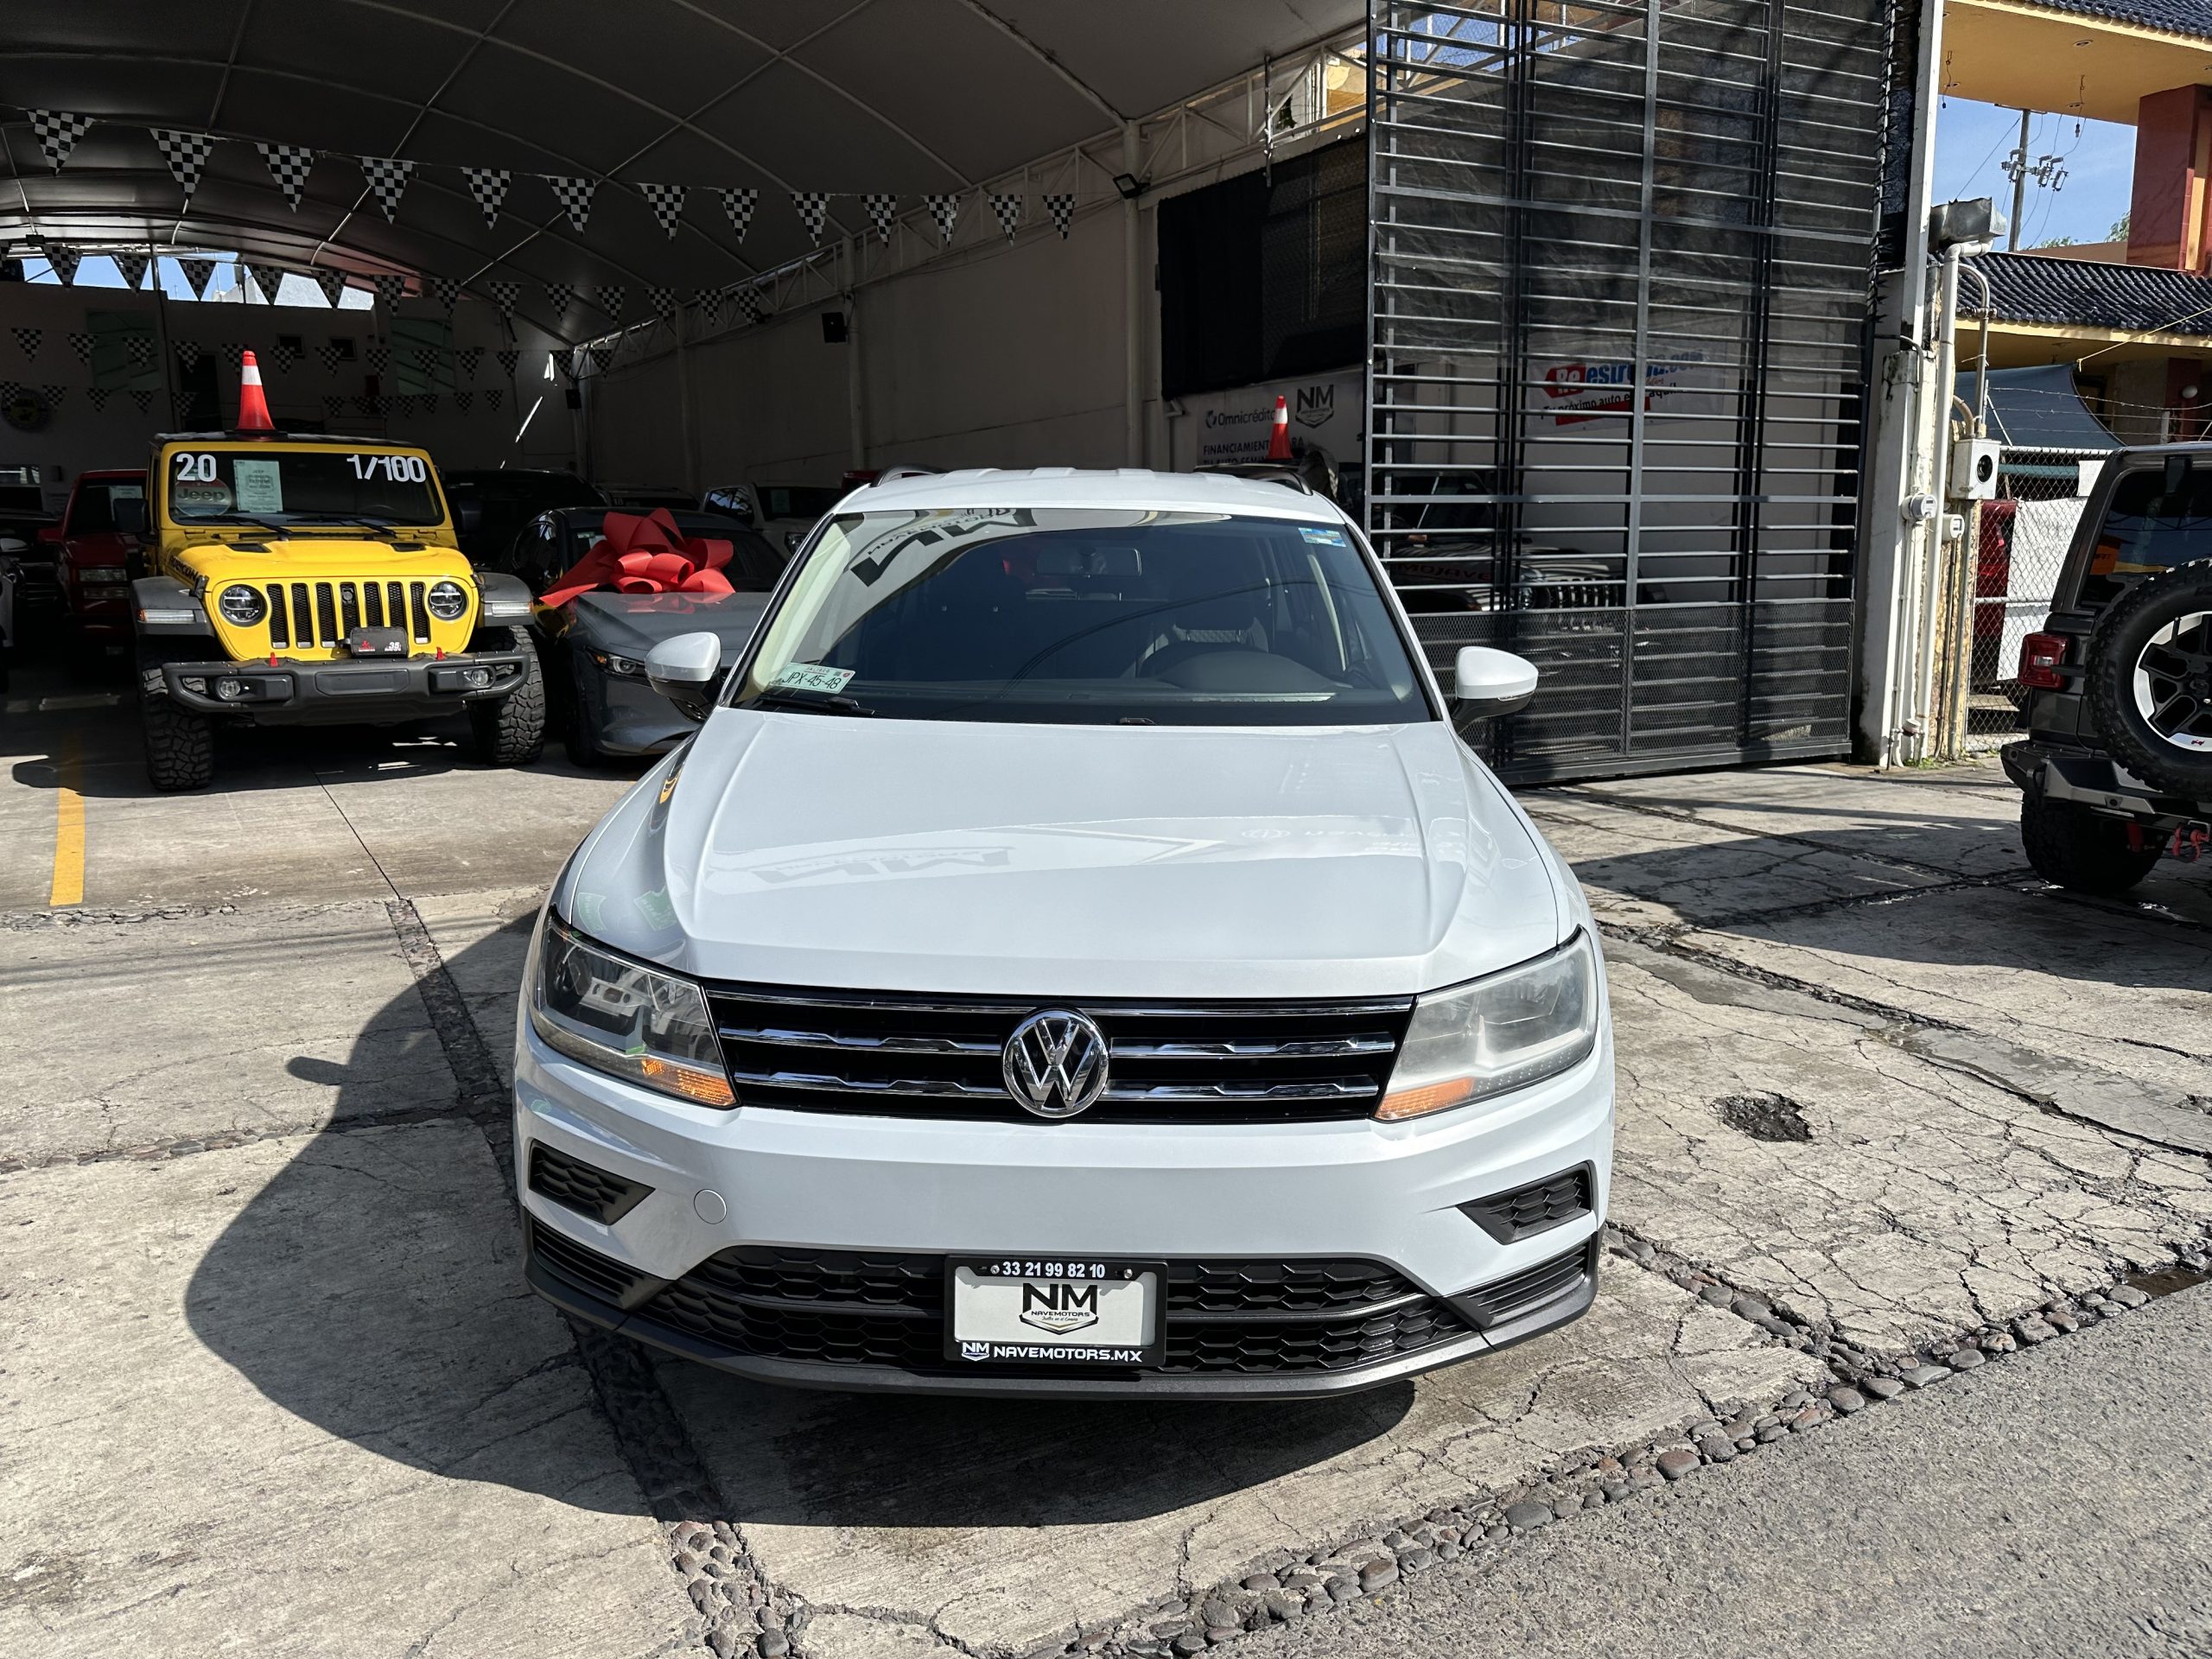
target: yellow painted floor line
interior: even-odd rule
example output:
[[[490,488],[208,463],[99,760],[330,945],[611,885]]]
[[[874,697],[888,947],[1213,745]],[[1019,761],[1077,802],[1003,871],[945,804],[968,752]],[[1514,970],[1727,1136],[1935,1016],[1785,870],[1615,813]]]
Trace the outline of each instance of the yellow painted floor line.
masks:
[[[85,851],[85,803],[82,792],[82,745],[79,738],[73,734],[67,737],[59,766],[55,842],[49,905],[55,907],[75,906],[83,900]]]

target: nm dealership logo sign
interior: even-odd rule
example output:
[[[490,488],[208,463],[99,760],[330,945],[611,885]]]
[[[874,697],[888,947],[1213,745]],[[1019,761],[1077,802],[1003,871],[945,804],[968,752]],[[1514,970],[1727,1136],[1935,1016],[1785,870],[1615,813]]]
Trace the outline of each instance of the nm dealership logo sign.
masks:
[[[1078,1285],[1067,1282],[1024,1282],[1020,1322],[1059,1336],[1097,1324],[1099,1288],[1096,1283]]]

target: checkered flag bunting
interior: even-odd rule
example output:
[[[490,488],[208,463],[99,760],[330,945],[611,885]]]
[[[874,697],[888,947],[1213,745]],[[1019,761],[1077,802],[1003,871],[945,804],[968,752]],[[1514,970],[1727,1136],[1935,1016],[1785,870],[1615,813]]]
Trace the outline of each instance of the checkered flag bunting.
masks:
[[[495,412],[500,410],[504,402],[504,391],[497,387],[486,391],[483,394],[485,402],[488,409]]]
[[[32,109],[28,111],[41,150],[53,170],[58,174],[74,146],[92,123],[91,117],[63,111]]]
[[[543,287],[550,309],[556,322],[570,309],[575,301],[575,289],[573,283],[548,283]]]
[[[257,143],[256,147],[291,209],[296,213],[314,161],[315,152],[307,147]]]
[[[29,388],[22,383],[10,379],[0,379],[0,406],[11,404],[26,393]]]
[[[84,365],[89,368],[92,364],[95,338],[90,332],[71,331],[67,336],[69,345]]]
[[[258,290],[265,302],[271,305],[277,303],[283,273],[281,268],[254,263],[247,263],[243,268]]]
[[[671,239],[677,235],[686,196],[686,187],[677,184],[640,182],[634,187],[652,209],[655,218],[666,237]]]
[[[234,372],[242,368],[243,356],[247,348],[242,342],[233,341],[220,342],[217,349]]]
[[[44,255],[60,283],[64,286],[73,286],[83,257],[80,251],[73,246],[49,243],[45,245]]]
[[[626,288],[620,284],[601,284],[594,289],[594,302],[616,321],[620,322],[626,299]]]
[[[126,349],[135,368],[140,371],[150,370],[154,365],[156,353],[155,342],[149,334],[132,334],[125,336]]]
[[[426,346],[415,348],[412,353],[412,358],[417,372],[426,378],[435,377],[441,364],[441,352],[435,346]]]
[[[68,388],[65,385],[58,383],[44,383],[39,389],[41,396],[50,409],[59,409],[65,400]]]
[[[1023,203],[1021,195],[1018,194],[993,194],[988,196],[989,206],[1007,240],[1011,242],[1015,238],[1020,225]]]
[[[339,372],[346,359],[340,346],[334,340],[326,340],[317,347],[317,355],[326,372],[334,374]]]
[[[38,354],[43,338],[43,329],[36,327],[17,326],[10,330],[18,349],[26,359],[35,359]]]
[[[793,203],[814,244],[819,245],[826,219],[829,196],[827,193],[813,191],[792,192]]]
[[[758,199],[758,190],[752,188],[721,188],[718,193],[738,242],[741,245],[747,232]]]
[[[196,188],[213,149],[213,140],[205,134],[155,128],[149,130],[176,182],[181,186],[188,204]]]
[[[925,199],[929,210],[939,228],[943,243],[949,245],[952,240],[960,209],[960,197],[957,193],[929,194]]]
[[[372,341],[365,346],[365,359],[371,370],[380,375],[388,371],[391,359],[391,346],[385,341]]]
[[[273,366],[279,372],[288,372],[296,365],[300,355],[298,348],[281,340],[273,348],[270,353]]]
[[[133,251],[117,251],[109,255],[126,289],[137,291],[143,286],[145,274],[153,259],[149,254]]]
[[[177,260],[180,271],[196,300],[203,299],[214,271],[216,262],[211,259],[198,257],[184,257]]]
[[[111,390],[95,385],[86,388],[87,397],[96,413],[104,410]]]
[[[306,273],[319,289],[329,308],[334,309],[339,308],[346,288],[346,276],[343,271],[328,268],[314,268]]]
[[[1071,193],[1045,193],[1041,198],[1050,214],[1060,238],[1065,240],[1069,237],[1075,205],[1075,195]]]
[[[474,400],[473,394],[467,391],[460,391],[452,394],[452,402],[456,410],[465,414],[470,411]]]
[[[883,243],[888,244],[892,237],[896,219],[896,195],[889,193],[870,193],[863,195],[862,199],[866,211]]]
[[[728,299],[727,292],[721,289],[702,288],[696,291],[695,302],[707,327],[719,327]]]
[[[410,160],[365,157],[359,158],[360,166],[387,221],[394,222],[398,207],[415,163]]]
[[[342,416],[346,410],[347,400],[343,393],[325,394],[324,404],[327,418],[336,419]]]
[[[757,288],[749,285],[735,289],[732,296],[738,310],[747,322],[757,324],[762,321],[765,312],[760,293]]]
[[[591,180],[544,175],[575,231],[581,235],[587,228],[596,184]]]
[[[405,293],[406,281],[404,275],[398,273],[382,273],[375,276],[373,283],[376,303],[388,310],[395,308]]]
[[[502,348],[496,352],[495,357],[503,375],[511,380],[516,376],[520,353],[518,350],[512,348]]]
[[[657,318],[662,322],[673,325],[677,315],[677,302],[673,289],[662,284],[648,285],[647,293],[649,303]]]
[[[188,372],[195,368],[202,353],[202,348],[197,341],[181,340],[176,343],[175,349],[177,357]]]
[[[442,310],[450,315],[454,308],[461,293],[461,285],[458,280],[448,277],[434,276],[427,279],[426,285],[430,296]]]
[[[130,389],[129,395],[142,414],[149,412],[152,405],[153,393],[150,389]]]
[[[482,355],[483,348],[475,346],[458,348],[454,353],[457,379],[466,382],[474,380]]]
[[[503,321],[512,323],[515,309],[519,299],[519,283],[511,279],[493,279],[486,283],[486,289],[500,311]]]
[[[587,347],[588,353],[595,370],[603,375],[609,369],[616,351],[616,344],[611,341],[594,341]]]
[[[483,214],[487,228],[493,226],[512,181],[510,170],[466,167],[462,170],[470,193]]]

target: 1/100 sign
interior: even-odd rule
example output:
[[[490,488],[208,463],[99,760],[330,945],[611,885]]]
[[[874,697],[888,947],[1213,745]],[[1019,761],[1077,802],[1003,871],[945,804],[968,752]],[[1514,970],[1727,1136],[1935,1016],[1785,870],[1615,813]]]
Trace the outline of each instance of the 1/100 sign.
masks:
[[[353,454],[347,456],[356,478],[363,480],[382,479],[393,483],[427,483],[429,476],[429,464],[423,457],[396,454]]]

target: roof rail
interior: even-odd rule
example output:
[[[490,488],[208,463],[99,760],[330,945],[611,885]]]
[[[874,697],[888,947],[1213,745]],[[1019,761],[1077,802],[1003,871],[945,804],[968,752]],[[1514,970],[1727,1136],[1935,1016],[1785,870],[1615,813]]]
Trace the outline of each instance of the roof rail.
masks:
[[[910,464],[898,464],[880,470],[872,483],[882,484],[908,478],[938,475],[940,469]]]

